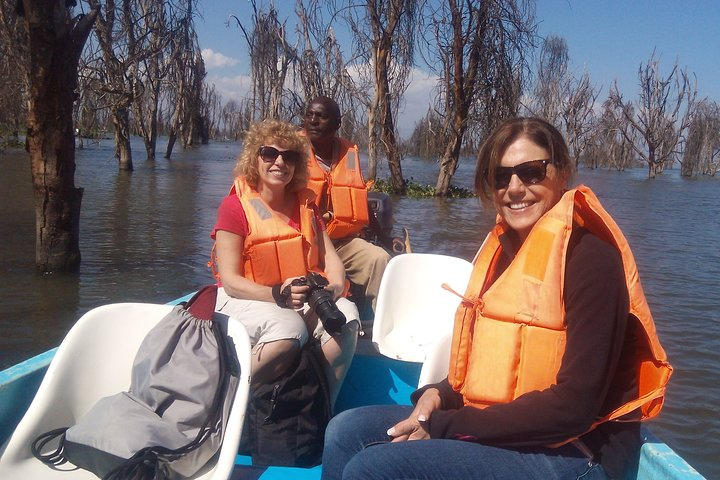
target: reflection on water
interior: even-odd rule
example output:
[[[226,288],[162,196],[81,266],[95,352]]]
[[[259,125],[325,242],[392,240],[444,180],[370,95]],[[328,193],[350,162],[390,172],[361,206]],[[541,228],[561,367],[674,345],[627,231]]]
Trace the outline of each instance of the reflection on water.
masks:
[[[73,322],[85,311],[104,303],[134,301],[165,302],[213,281],[206,264],[212,244],[209,235],[220,199],[228,190],[238,144],[214,144],[176,153],[174,160],[142,161],[142,144],[134,144],[136,172],[117,172],[112,142],[104,141],[77,152],[77,185],[84,188],[81,228],[82,265],[78,276],[34,275],[34,218],[28,157],[20,152],[0,153],[0,238],[2,242],[0,306],[0,369],[57,345]],[[720,470],[715,457],[720,448],[720,375],[716,368],[720,363],[720,290],[717,279],[720,275],[720,230],[717,223],[720,183],[715,179],[681,179],[674,170],[654,180],[647,179],[645,170],[623,172],[581,171],[577,180],[590,185],[622,228],[632,246],[659,333],[675,369],[664,410],[651,428],[709,478],[720,478]],[[393,199],[396,227],[408,226],[414,251],[450,254],[471,259],[494,220],[494,212],[485,210],[476,199],[401,199]],[[437,174],[436,163],[409,158],[402,163],[405,176],[420,182],[433,184]],[[474,177],[471,160],[460,164],[454,183],[470,188]]]

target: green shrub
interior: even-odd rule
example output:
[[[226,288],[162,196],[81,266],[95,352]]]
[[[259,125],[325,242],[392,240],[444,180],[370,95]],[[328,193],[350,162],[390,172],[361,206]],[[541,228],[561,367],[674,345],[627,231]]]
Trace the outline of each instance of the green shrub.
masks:
[[[435,196],[435,187],[427,184],[424,185],[411,179],[404,180],[406,189],[405,196],[412,198],[426,198]],[[470,198],[474,196],[473,191],[461,187],[449,186],[447,198]],[[377,179],[373,185],[372,190],[386,193],[392,195],[394,194],[391,182],[386,179]]]

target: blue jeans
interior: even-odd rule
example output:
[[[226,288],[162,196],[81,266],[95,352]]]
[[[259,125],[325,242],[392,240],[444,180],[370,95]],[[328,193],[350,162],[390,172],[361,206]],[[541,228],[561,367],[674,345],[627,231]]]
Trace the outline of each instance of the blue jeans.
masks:
[[[435,480],[458,479],[576,479],[591,480],[608,478],[599,464],[591,463],[572,445],[555,448],[528,448],[518,449],[502,448],[455,440],[437,439],[390,443],[386,431],[397,422],[408,417],[414,407],[394,405],[378,405],[357,408],[343,412],[332,419],[326,432],[322,471],[322,480],[340,479],[349,480],[430,479]]]

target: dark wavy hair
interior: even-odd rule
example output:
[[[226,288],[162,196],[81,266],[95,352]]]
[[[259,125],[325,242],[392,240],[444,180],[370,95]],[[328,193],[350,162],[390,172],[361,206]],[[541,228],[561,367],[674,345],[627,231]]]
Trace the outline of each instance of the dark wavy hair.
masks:
[[[269,119],[251,125],[243,140],[243,149],[238,158],[233,172],[234,176],[244,176],[246,180],[253,188],[257,188],[259,180],[258,157],[258,149],[264,145],[273,144],[283,149],[299,152],[299,158],[296,162],[293,178],[286,187],[286,191],[297,191],[307,186],[308,172],[308,160],[309,148],[307,138],[296,127],[289,123],[279,120]]]
[[[498,125],[482,145],[478,154],[474,184],[476,193],[483,202],[491,202],[495,188],[495,172],[508,148],[513,142],[522,137],[526,138],[548,151],[553,164],[560,175],[569,179],[573,170],[567,145],[561,133],[550,123],[540,118],[534,117],[519,117],[509,119]]]

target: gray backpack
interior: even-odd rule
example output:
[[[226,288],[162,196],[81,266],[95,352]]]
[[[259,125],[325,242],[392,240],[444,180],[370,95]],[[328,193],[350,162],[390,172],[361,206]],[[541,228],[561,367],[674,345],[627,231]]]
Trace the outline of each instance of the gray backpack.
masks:
[[[178,305],[149,332],[143,341],[134,360],[129,390],[100,400],[74,426],[50,431],[38,437],[32,444],[33,455],[48,464],[55,465],[69,461],[106,479],[179,479],[195,475],[220,448],[225,427],[239,379],[239,364],[219,323],[212,320],[218,287],[210,286],[202,289],[184,305]],[[50,441],[59,437],[61,442],[51,453],[42,453]]]

